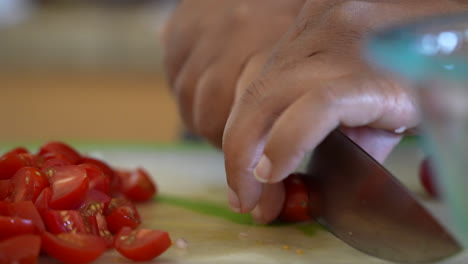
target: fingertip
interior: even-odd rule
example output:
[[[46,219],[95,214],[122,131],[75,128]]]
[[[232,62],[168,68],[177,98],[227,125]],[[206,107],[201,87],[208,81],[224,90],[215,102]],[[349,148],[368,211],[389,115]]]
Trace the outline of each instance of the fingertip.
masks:
[[[266,183],[270,180],[272,164],[270,159],[265,155],[262,155],[260,159],[253,172],[254,176],[257,180],[258,181],[262,183]]]
[[[240,213],[241,211],[241,206],[239,198],[235,192],[229,187],[228,188],[228,202],[231,209],[233,211],[237,213]]]

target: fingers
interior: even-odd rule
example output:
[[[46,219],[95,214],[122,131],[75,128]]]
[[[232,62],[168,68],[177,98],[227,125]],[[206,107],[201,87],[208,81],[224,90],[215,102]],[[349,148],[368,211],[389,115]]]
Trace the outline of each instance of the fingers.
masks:
[[[289,107],[275,123],[271,130],[263,154],[253,174],[260,180],[266,182],[276,182],[281,180],[297,168],[305,153],[312,150],[334,129],[339,125],[354,127],[369,126],[380,129],[392,131],[401,126],[411,127],[415,125],[417,121],[415,114],[414,105],[403,90],[399,91],[395,88],[393,83],[382,80],[368,79],[353,76],[339,79],[313,89]],[[373,150],[378,154],[380,159],[384,158],[398,138],[391,140],[383,140],[382,134],[374,134],[373,138],[366,137],[374,143],[379,140],[387,144],[377,145],[379,149]]]
[[[282,182],[278,183],[272,184],[264,184],[262,193],[258,203],[254,210],[252,212],[253,217],[256,222],[260,224],[266,224],[276,219],[280,213],[282,209],[284,203],[285,197],[285,193],[284,186]]]
[[[368,126],[392,131],[402,126],[413,127],[417,121],[413,102],[401,86],[382,79],[353,76],[344,77],[331,81],[323,82],[315,78],[293,78],[283,75],[276,78],[255,84],[246,90],[236,103],[230,116],[224,135],[223,149],[225,154],[226,172],[229,184],[238,197],[243,211],[251,210],[259,200],[261,196],[249,194],[248,189],[255,175],[262,182],[274,183],[280,181],[297,168],[305,153],[312,150],[334,129],[340,125],[352,127]],[[303,76],[300,72],[288,76]],[[286,94],[282,89],[290,88]],[[284,96],[277,96],[281,90]]]

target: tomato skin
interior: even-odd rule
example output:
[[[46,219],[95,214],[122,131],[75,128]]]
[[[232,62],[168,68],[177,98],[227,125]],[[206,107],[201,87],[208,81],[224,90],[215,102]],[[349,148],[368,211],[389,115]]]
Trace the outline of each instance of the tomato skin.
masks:
[[[38,167],[40,164],[40,159],[35,156],[31,154],[27,153],[22,153],[18,154],[15,152],[10,152],[0,157],[0,180],[11,179],[17,171],[23,167],[27,166],[32,167]]]
[[[11,150],[4,154],[4,155],[17,154],[15,155],[22,154],[29,154],[29,152],[26,148],[22,147],[19,147],[15,148]]]
[[[141,223],[141,219],[139,214],[132,202],[126,199],[122,198],[113,198],[111,201],[106,213],[106,219],[109,231],[114,234],[118,232],[121,228],[125,227],[129,227],[133,229],[137,228]]]
[[[116,170],[116,175],[121,179],[122,185],[121,190],[127,198],[133,201],[138,202],[144,202],[149,200],[155,195],[157,191],[157,187],[151,179],[150,175],[146,171],[141,168],[136,169],[138,170]]]
[[[172,243],[168,233],[163,231],[146,229],[141,229],[133,230],[127,227],[125,227],[120,230],[115,239],[114,246],[116,250],[124,256],[132,260],[139,261],[149,261],[160,255],[170,247]]]
[[[0,200],[4,200],[8,196],[10,187],[10,180],[0,180]]]
[[[31,220],[36,227],[39,232],[43,232],[45,230],[45,226],[43,221],[37,209],[31,201],[22,201],[20,202],[11,203],[9,202],[0,202],[0,215],[23,218]]]
[[[49,156],[53,156],[56,158],[61,156],[65,158],[62,159],[66,159],[69,161],[74,164],[78,164],[81,159],[81,155],[74,149],[70,146],[62,142],[56,142],[58,141],[54,142],[49,142],[43,145],[40,149],[38,155],[41,156],[45,157]],[[54,154],[49,154],[51,153],[56,153]]]
[[[86,170],[76,165],[72,165],[68,166],[55,167],[51,179],[52,196],[49,204],[52,209],[59,210],[77,209],[83,202],[89,190],[89,178],[87,177]]]
[[[39,232],[36,227],[32,221],[28,219],[25,219],[17,217],[4,216],[0,216],[0,241],[10,237],[26,234],[34,234]]]
[[[100,237],[91,234],[75,233],[63,233],[55,235],[45,231],[42,235],[42,248],[47,254],[67,264],[75,264],[88,263],[93,261],[100,257],[104,252],[106,248],[106,242]]]
[[[9,191],[8,200],[13,202],[24,201],[35,201],[41,192],[45,187],[49,186],[49,182],[42,173],[37,168],[29,167],[23,167],[17,171],[10,181],[10,187]]]
[[[425,190],[431,197],[435,197],[435,198],[439,197],[439,192],[435,183],[435,174],[431,164],[431,160],[430,158],[426,158],[421,162],[419,170],[419,176],[421,183],[423,186]]]
[[[102,172],[108,176],[110,178],[112,178],[114,176],[114,172],[113,170],[108,164],[103,161],[90,157],[83,156],[80,162],[82,164],[86,163],[91,164],[92,164],[100,168]]]
[[[81,233],[89,233],[91,230],[87,229],[82,215],[78,211],[72,210],[48,210],[44,215],[44,220],[47,227],[47,231],[53,234],[64,233],[68,232]]]
[[[283,181],[285,189],[285,199],[283,207],[279,217],[280,221],[291,222],[297,222],[311,220],[312,218],[311,213],[318,213],[316,212],[310,212],[309,209],[310,204],[309,194],[310,190],[308,190],[302,179],[302,174],[296,173],[291,174]],[[318,204],[318,196],[314,196],[315,204]]]
[[[102,172],[102,171],[98,166],[91,164],[87,163],[83,163],[83,164],[78,165],[86,170],[87,175],[89,179],[89,189],[94,189],[102,192],[106,194],[110,194],[110,180],[108,176]]]
[[[41,237],[38,235],[34,235],[28,234],[26,235],[20,235],[9,238],[0,242],[0,263],[4,263],[33,264],[37,263],[38,258],[41,246]]]
[[[44,214],[49,210],[50,210],[49,202],[50,202],[52,195],[52,189],[51,191],[50,187],[47,187],[45,188],[44,188],[34,203],[38,211],[43,218],[44,218]]]

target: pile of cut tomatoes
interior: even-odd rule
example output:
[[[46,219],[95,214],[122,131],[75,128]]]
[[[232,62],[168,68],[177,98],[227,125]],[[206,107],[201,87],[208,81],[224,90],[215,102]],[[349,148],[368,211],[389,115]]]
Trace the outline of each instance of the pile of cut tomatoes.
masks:
[[[41,147],[38,152],[34,154],[21,147],[13,149],[0,157],[0,263],[36,263],[40,254],[46,254],[66,263],[86,263],[96,260],[108,249],[115,249],[128,259],[139,261],[150,260],[158,256],[168,249],[172,243],[168,233],[163,231],[140,228],[141,219],[134,203],[149,201],[157,192],[157,187],[147,172],[141,168],[131,170],[114,168],[100,160],[81,154],[71,147],[61,142],[49,142]]]

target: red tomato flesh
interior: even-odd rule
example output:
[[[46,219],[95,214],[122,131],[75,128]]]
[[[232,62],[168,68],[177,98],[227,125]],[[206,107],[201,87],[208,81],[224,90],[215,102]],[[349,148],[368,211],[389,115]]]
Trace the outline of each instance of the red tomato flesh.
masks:
[[[80,163],[83,164],[85,163],[92,164],[99,167],[103,173],[107,175],[110,179],[111,178],[114,176],[114,172],[112,168],[106,163],[100,160],[90,157],[82,157]]]
[[[133,230],[130,228],[126,227],[121,229],[121,230],[116,237],[114,244],[115,249],[124,256],[132,260],[139,261],[149,261],[160,255],[168,249],[171,245],[171,240],[167,232],[157,230],[141,229]]]
[[[31,220],[36,227],[39,232],[45,231],[45,226],[43,221],[37,209],[31,201],[23,201],[21,202],[12,203],[8,202],[0,202],[0,215],[23,218]]]
[[[33,264],[37,263],[37,261],[41,246],[41,237],[38,235],[29,235],[20,235],[9,238],[0,242],[0,263],[11,264],[9,263],[28,264]]]
[[[24,167],[17,171],[10,181],[10,188],[9,193],[8,200],[13,202],[24,201],[35,201],[43,189],[49,185],[48,181],[42,173],[37,168],[29,167]]]
[[[18,154],[14,152],[9,153],[5,154],[0,158],[0,180],[10,179],[17,171],[23,167],[28,166],[33,167],[37,167],[41,164],[38,158],[31,154],[25,153]]]
[[[19,235],[28,234],[34,234],[38,232],[36,227],[32,221],[28,219],[25,219],[17,217],[4,216],[0,216],[0,240]]]
[[[42,249],[49,255],[65,263],[74,264],[86,263],[94,261],[102,255],[106,248],[106,242],[100,237],[94,235],[79,233],[63,233],[56,235],[47,232],[42,233]]]
[[[69,166],[55,167],[51,179],[52,196],[50,202],[50,208],[58,210],[77,209],[82,204],[88,192],[89,186],[89,180],[86,173],[86,170],[76,165],[71,165]]]
[[[70,232],[79,233],[87,233],[91,231],[86,228],[84,220],[82,215],[78,211],[70,210],[60,210],[62,211],[54,210],[49,210],[44,215],[44,221],[47,227],[48,231],[54,234]]]
[[[3,200],[8,196],[10,187],[10,180],[0,180],[0,200]]]
[[[310,220],[312,218],[309,212],[309,195],[308,190],[301,177],[303,177],[298,173],[294,173],[290,175],[283,181],[285,189],[285,199],[282,210],[279,216],[280,220],[288,222],[297,222]]]
[[[114,234],[120,231],[121,228],[125,227],[129,227],[134,229],[140,225],[141,219],[139,214],[136,208],[132,202],[126,199],[122,198],[113,198],[110,203],[106,213],[106,219],[109,231]]]
[[[44,188],[38,197],[35,202],[35,205],[41,216],[44,217],[44,213],[50,209],[49,203],[52,196],[52,192],[50,188],[51,187],[48,187]]]
[[[96,190],[90,190],[85,200],[79,209],[82,214],[86,216],[91,215],[96,215],[96,213],[99,213],[104,214],[104,212],[106,212],[108,207],[111,200],[111,197],[106,194]]]
[[[136,170],[117,170],[116,173],[121,180],[122,185],[121,189],[125,196],[131,200],[138,202],[142,202],[150,200],[156,193],[157,189],[150,176],[145,170],[139,168]]]
[[[92,164],[84,163],[79,165],[78,165],[86,170],[87,175],[89,179],[89,189],[92,189],[100,191],[106,194],[110,194],[110,177],[103,173],[103,171],[97,166]]]

